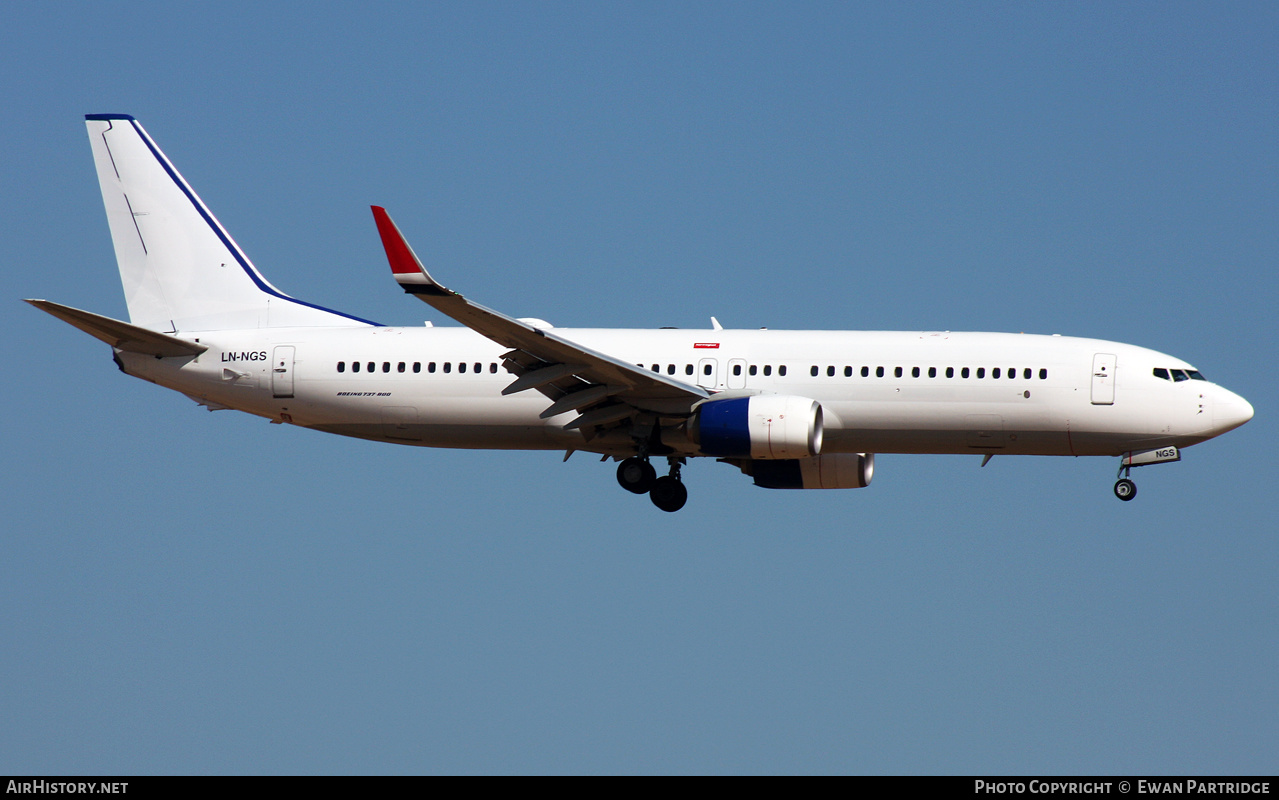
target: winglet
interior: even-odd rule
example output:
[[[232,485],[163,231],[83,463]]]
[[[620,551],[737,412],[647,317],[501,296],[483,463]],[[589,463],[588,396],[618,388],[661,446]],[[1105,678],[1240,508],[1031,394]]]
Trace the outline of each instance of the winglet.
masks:
[[[370,206],[394,277],[406,292],[417,294],[449,294],[448,290],[439,284],[432,278],[383,207]]]

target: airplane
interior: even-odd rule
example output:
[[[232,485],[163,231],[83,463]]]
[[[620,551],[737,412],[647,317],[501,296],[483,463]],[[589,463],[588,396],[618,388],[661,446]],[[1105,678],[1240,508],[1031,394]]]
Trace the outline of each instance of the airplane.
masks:
[[[1127,502],[1137,494],[1131,468],[1180,461],[1182,450],[1236,428],[1253,417],[1253,406],[1180,359],[1147,348],[1096,339],[1014,333],[726,330],[712,317],[712,329],[561,329],[539,319],[508,317],[443,286],[428,271],[383,207],[372,206],[374,220],[397,285],[463,327],[391,327],[287,296],[265,279],[135,118],[122,114],[88,114],[85,118],[128,309],[129,323],[40,299],[25,301],[110,345],[120,371],[182,393],[210,410],[235,409],[280,423],[375,441],[439,448],[508,449],[588,452],[616,462],[618,484],[670,513],[684,507],[688,494],[680,472],[690,458],[712,458],[736,467],[760,487],[778,489],[864,488],[872,482],[876,453],[981,454],[983,467],[995,455],[1111,456],[1120,458],[1114,495]],[[668,474],[659,476],[652,461],[665,458]]]

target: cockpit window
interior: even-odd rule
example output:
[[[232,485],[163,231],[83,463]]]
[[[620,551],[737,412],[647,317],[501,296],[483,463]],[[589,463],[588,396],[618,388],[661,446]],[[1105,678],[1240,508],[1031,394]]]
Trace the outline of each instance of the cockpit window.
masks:
[[[1198,370],[1190,370],[1159,368],[1154,368],[1153,373],[1154,377],[1175,382],[1180,382],[1191,380],[1205,381],[1207,380]]]

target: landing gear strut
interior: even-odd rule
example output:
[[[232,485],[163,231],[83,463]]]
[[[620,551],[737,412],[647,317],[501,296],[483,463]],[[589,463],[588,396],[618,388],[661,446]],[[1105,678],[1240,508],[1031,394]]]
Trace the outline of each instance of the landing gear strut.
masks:
[[[1113,490],[1116,497],[1125,502],[1130,501],[1136,496],[1137,488],[1135,484],[1129,477],[1131,467],[1121,463],[1118,475],[1122,475],[1115,484]]]

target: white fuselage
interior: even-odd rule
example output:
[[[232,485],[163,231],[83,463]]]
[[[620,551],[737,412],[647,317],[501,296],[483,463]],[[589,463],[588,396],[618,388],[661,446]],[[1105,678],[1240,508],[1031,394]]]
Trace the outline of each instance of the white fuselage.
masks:
[[[712,391],[715,397],[762,394],[795,395],[818,400],[825,415],[824,453],[976,453],[1054,455],[1119,455],[1129,451],[1196,444],[1238,426],[1253,413],[1242,397],[1203,379],[1161,379],[1155,369],[1193,371],[1184,361],[1142,347],[1075,337],[996,333],[559,329],[554,333],[576,343]],[[576,412],[540,419],[550,400],[533,389],[505,396],[500,392],[514,379],[502,366],[504,348],[466,328],[284,328],[213,332],[197,338],[210,350],[195,358],[159,358],[120,351],[118,357],[126,371],[209,403],[332,433],[413,445],[464,448],[584,450],[619,455],[635,452],[629,437],[585,439],[581,431],[562,429]],[[699,455],[693,443],[668,434],[662,442],[684,455]]]
[[[618,459],[618,485],[670,513],[688,500],[680,473],[687,457],[713,457],[736,467],[762,487],[777,489],[865,488],[872,481],[875,453],[949,453],[1123,456],[1115,496],[1130,501],[1137,489],[1127,475],[1131,467],[1180,460],[1180,450],[1240,426],[1254,414],[1250,405],[1177,359],[1148,349],[1101,340],[995,333],[721,330],[558,329],[538,320],[512,318],[446,287],[432,275],[383,206],[370,206],[392,277],[401,290],[464,328],[391,328],[287,296],[269,283],[132,115],[88,114],[85,120],[129,313],[129,323],[37,298],[27,302],[112,346],[123,371],[181,392],[209,407],[237,409],[279,422],[360,438],[430,447],[590,451]],[[658,477],[652,459],[665,459],[668,473]]]

